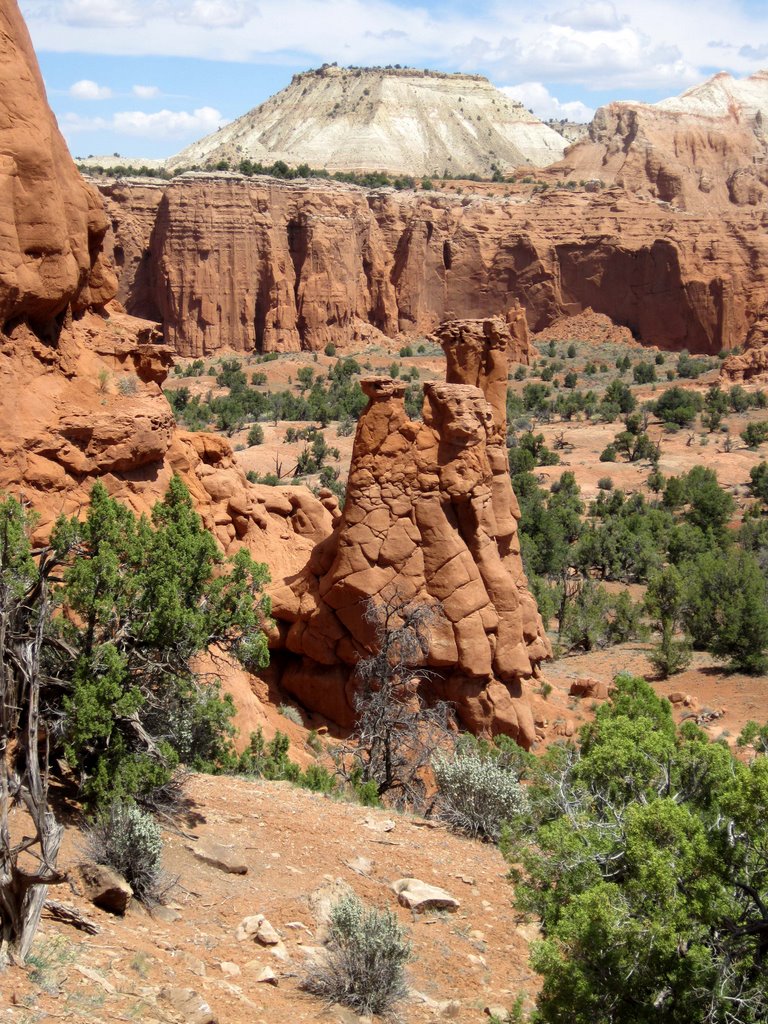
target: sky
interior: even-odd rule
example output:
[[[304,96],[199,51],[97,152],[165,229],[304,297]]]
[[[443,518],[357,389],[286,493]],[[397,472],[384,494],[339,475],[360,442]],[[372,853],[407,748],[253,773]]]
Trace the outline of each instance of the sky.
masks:
[[[117,154],[127,157],[165,158],[252,108],[290,83],[293,74],[327,63],[368,66],[389,64],[482,74],[543,118],[589,120],[597,106],[616,98],[654,101],[677,94],[723,69],[742,77],[768,66],[768,0],[482,0],[428,0],[420,5],[393,0],[19,0],[39,58],[50,102],[74,156]]]

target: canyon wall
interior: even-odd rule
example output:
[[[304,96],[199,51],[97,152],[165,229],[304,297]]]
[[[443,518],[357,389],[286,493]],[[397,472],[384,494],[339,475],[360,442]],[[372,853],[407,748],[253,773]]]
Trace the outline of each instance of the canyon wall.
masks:
[[[39,514],[35,541],[45,541],[58,514],[78,514],[85,506],[96,478],[137,512],[146,512],[164,493],[174,471],[180,473],[191,490],[196,507],[226,553],[246,544],[257,558],[269,562],[276,576],[301,568],[317,540],[330,533],[336,511],[335,498],[317,499],[303,488],[274,489],[249,485],[228,444],[217,437],[179,432],[160,386],[172,364],[172,350],[162,342],[155,323],[130,317],[113,301],[118,281],[102,243],[109,225],[100,195],[83,181],[72,161],[49,108],[36,58],[15,0],[0,0],[0,492],[17,495]]]
[[[119,270],[119,298],[131,313],[161,320],[166,341],[181,355],[199,357],[221,349],[273,351],[317,350],[328,344],[355,346],[376,334],[427,333],[447,316],[480,317],[501,314],[516,300],[525,306],[531,330],[541,330],[559,316],[591,308],[630,328],[637,339],[669,349],[711,354],[740,344],[768,298],[768,243],[765,212],[752,206],[684,212],[616,188],[596,192],[555,190],[536,195],[459,196],[433,192],[368,191],[336,183],[196,174],[166,183],[111,182],[101,186],[111,224],[106,243]]]

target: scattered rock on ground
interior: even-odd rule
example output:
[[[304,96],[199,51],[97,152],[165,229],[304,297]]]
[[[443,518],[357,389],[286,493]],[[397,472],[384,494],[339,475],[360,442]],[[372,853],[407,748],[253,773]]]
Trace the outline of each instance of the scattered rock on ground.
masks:
[[[569,695],[591,699],[608,699],[616,688],[614,684],[601,680],[590,678],[580,678],[573,681],[569,690]]]
[[[406,878],[395,881],[391,886],[392,890],[397,893],[400,904],[418,913],[428,910],[444,910],[455,911],[460,905],[460,901],[441,888],[430,885],[416,878]]]
[[[78,864],[78,873],[83,886],[86,897],[96,906],[111,913],[120,915],[124,914],[133,895],[133,890],[126,880],[117,872],[107,866],[88,861]]]
[[[217,1019],[207,1002],[196,992],[192,989],[175,987],[167,987],[161,990],[161,997],[171,1005],[182,1016],[186,1024],[218,1024]]]
[[[200,840],[195,844],[187,847],[198,859],[222,871],[234,874],[245,875],[249,868],[245,861],[243,853],[232,846],[226,846],[206,838]]]

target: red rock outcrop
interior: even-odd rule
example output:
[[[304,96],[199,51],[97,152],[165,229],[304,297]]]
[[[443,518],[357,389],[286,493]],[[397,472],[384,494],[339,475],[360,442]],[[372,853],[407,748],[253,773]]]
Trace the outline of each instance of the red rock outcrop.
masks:
[[[36,539],[44,540],[59,513],[72,514],[87,506],[90,490],[96,478],[137,513],[147,512],[164,493],[174,471],[183,477],[206,526],[213,531],[225,553],[246,545],[257,559],[268,562],[275,577],[301,567],[315,543],[331,531],[333,513],[304,488],[274,488],[250,484],[237,464],[229,444],[218,436],[179,432],[160,386],[171,361],[167,347],[136,343],[148,325],[113,310],[108,317],[87,312],[60,330],[56,346],[43,343],[23,322],[0,336],[0,491],[22,495],[40,515]]]
[[[551,189],[545,194],[461,196],[432,192],[365,191],[355,187],[319,181],[291,182],[233,176],[194,175],[166,183],[117,182],[101,185],[111,223],[107,245],[113,249],[120,276],[119,298],[133,314],[163,321],[165,339],[184,356],[199,356],[222,348],[270,350],[321,349],[329,340],[340,346],[358,344],[374,333],[429,333],[447,316],[478,318],[501,314],[517,300],[525,306],[530,330],[539,331],[559,318],[589,309],[629,328],[640,341],[675,350],[712,353],[739,345],[768,298],[768,247],[763,212],[757,207],[706,208],[686,214],[616,188],[594,193]]]
[[[768,314],[763,314],[753,324],[746,339],[744,352],[727,357],[721,367],[721,377],[728,383],[738,383],[764,381],[768,376]]]
[[[0,0],[0,473],[0,491],[21,495],[40,515],[36,539],[45,538],[59,513],[73,514],[86,505],[93,481],[101,478],[110,492],[139,512],[147,511],[163,494],[174,471],[183,475],[204,521],[227,552],[244,543],[278,575],[300,568],[316,542],[331,531],[334,505],[319,501],[303,488],[276,489],[251,485],[236,464],[230,446],[219,438],[179,433],[160,387],[172,362],[171,350],[161,343],[156,323],[130,317],[113,301],[117,280],[100,246],[108,226],[99,194],[83,182],[70,157],[47,103],[37,62],[15,0]]]
[[[539,661],[552,654],[534,601],[528,591],[520,557],[517,526],[519,511],[511,486],[506,451],[506,394],[509,359],[520,343],[508,325],[499,320],[484,323],[448,322],[436,334],[447,354],[447,383],[426,384],[422,423],[410,421],[404,406],[405,384],[377,376],[362,381],[369,403],[358,422],[344,512],[333,533],[315,548],[305,570],[273,591],[273,614],[281,629],[274,645],[284,649],[281,684],[308,707],[348,726],[354,720],[355,663],[369,652],[374,639],[365,611],[367,601],[396,596],[443,608],[431,631],[425,664],[430,670],[428,692],[453,702],[463,723],[475,732],[508,733],[528,747],[535,738],[532,716],[521,683],[536,674]],[[511,325],[519,328],[519,316],[513,311]]]
[[[635,193],[646,194],[681,209],[694,210],[762,205],[768,193],[768,141],[763,124],[768,111],[768,72],[762,71],[739,81],[723,71],[681,95],[653,104],[620,101],[599,108],[590,126],[588,138],[568,149],[562,162],[551,169],[553,173],[576,179],[593,177],[609,184],[618,184]]]
[[[19,317],[27,317],[41,334],[56,333],[57,321],[70,308],[77,312],[91,305],[101,305],[116,293],[116,280],[110,266],[101,258],[101,244],[108,225],[98,193],[84,182],[73,163],[46,100],[43,83],[29,36],[15,0],[0,0],[0,105],[3,111],[0,120],[0,327]]]

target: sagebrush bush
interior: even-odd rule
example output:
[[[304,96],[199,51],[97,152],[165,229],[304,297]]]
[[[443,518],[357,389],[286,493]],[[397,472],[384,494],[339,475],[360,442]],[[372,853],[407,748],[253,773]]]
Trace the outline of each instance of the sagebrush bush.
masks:
[[[437,806],[439,815],[455,829],[466,833],[473,837],[498,841],[503,824],[526,812],[528,804],[526,796],[515,774],[492,759],[484,758],[478,751],[458,752],[450,760],[439,754],[432,762],[438,789]]]
[[[342,896],[331,909],[329,921],[329,941],[324,961],[314,966],[302,984],[305,989],[332,1002],[337,1002],[350,1007],[360,1014],[384,1014],[407,993],[404,968],[412,956],[411,947],[393,912],[367,907],[352,892]]]
[[[116,870],[130,885],[137,899],[146,904],[154,904],[160,900],[171,884],[161,868],[163,843],[160,829],[153,817],[131,803],[115,802],[98,817],[87,833],[86,853],[95,861]]]
[[[300,711],[295,706],[282,703],[279,707],[279,713],[284,717],[295,724],[303,727],[303,719]]]

